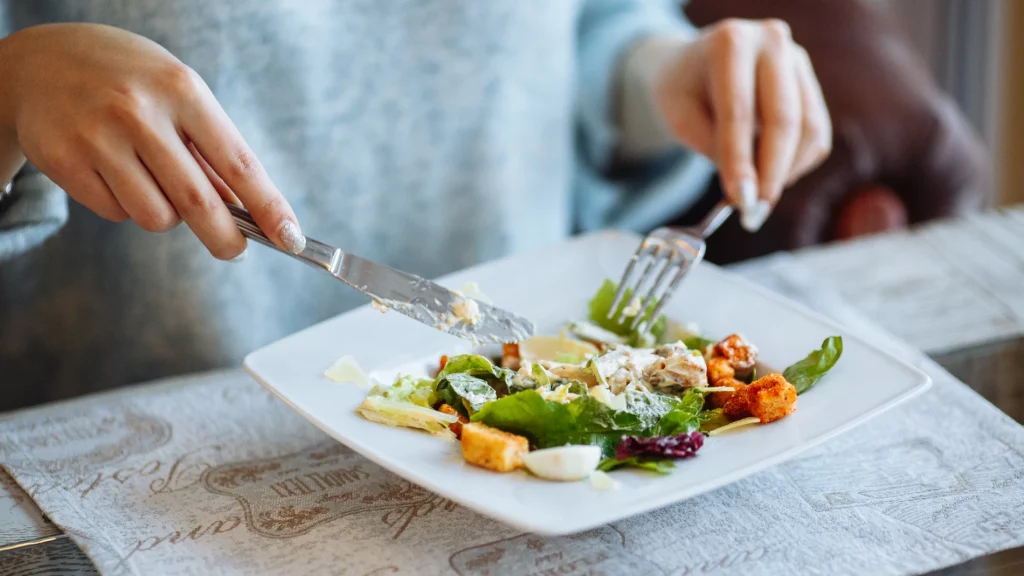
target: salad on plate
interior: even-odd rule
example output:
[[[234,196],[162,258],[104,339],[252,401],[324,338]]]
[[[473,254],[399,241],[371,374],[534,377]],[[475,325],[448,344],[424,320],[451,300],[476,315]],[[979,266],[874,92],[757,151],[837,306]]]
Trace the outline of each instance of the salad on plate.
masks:
[[[636,468],[664,474],[673,472],[676,461],[695,457],[707,439],[741,427],[767,424],[789,416],[797,409],[798,396],[813,387],[838,361],[842,352],[842,337],[828,337],[819,348],[779,373],[759,364],[756,344],[735,333],[718,339],[704,337],[695,326],[683,326],[659,316],[644,336],[629,330],[632,318],[621,324],[608,318],[616,285],[607,280],[589,303],[589,321],[570,322],[559,335],[539,336],[503,346],[500,355],[464,354],[440,358],[432,379],[401,375],[392,383],[374,385],[356,411],[364,418],[381,424],[412,428],[459,442],[465,462],[491,471],[505,473],[521,469],[548,480],[570,481],[590,478],[596,487],[610,487],[615,483],[602,473],[619,468]],[[619,307],[633,316],[651,313],[655,304],[643,311],[628,293]]]

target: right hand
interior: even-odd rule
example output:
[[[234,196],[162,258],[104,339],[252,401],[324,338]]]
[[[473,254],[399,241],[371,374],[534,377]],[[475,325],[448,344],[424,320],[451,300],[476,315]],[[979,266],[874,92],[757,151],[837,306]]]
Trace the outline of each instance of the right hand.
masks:
[[[0,40],[0,66],[6,86],[0,89],[0,130],[16,136],[17,145],[28,160],[77,201],[104,218],[118,223],[130,218],[146,231],[165,232],[184,220],[215,258],[230,259],[242,253],[247,245],[224,203],[231,202],[245,206],[259,225],[278,246],[297,253],[305,243],[293,211],[201,78],[166,50],[148,39],[116,28],[90,24],[52,24],[28,28]]]

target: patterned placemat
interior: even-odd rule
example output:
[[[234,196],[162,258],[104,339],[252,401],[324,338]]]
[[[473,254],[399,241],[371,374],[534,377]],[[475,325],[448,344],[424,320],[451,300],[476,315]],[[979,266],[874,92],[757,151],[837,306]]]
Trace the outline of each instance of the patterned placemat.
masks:
[[[936,383],[927,394],[797,459],[705,495],[647,514],[570,537],[546,538],[523,533],[462,508],[385,471],[332,440],[285,407],[245,375],[234,371],[176,380],[12,414],[0,421],[0,462],[51,519],[74,538],[104,574],[233,574],[238,573],[325,574],[717,574],[908,574],[928,571],[1024,543],[1024,429],[932,362],[874,327],[833,294],[813,290],[813,275],[792,261],[779,260],[743,272],[780,292],[796,295],[929,372]]]

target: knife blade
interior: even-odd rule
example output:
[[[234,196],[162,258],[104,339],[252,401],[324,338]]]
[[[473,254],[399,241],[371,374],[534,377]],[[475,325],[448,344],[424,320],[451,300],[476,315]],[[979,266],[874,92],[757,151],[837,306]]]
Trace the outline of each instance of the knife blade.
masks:
[[[280,249],[266,236],[243,207],[227,204],[234,220],[246,237],[317,268],[325,271],[352,288],[370,297],[377,305],[392,309],[419,322],[458,337],[477,343],[502,343],[517,342],[533,335],[535,328],[531,321],[491,305],[466,297],[424,278],[369,260],[307,237],[305,250],[296,254]]]
[[[377,304],[396,311],[420,322],[461,338],[477,342],[503,343],[520,341],[532,335],[534,331],[533,322],[491,305],[466,297],[424,278],[377,263],[353,254],[342,252],[332,273],[338,279],[373,299]]]

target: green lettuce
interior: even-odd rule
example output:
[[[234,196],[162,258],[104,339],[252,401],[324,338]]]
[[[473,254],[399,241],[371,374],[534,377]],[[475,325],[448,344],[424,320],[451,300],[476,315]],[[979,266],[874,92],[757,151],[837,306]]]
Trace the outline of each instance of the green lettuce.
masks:
[[[479,355],[466,354],[451,357],[439,373],[433,383],[437,398],[447,403],[464,415],[469,416],[484,403],[509,394],[516,373],[509,370],[497,367],[488,359]],[[488,387],[490,391],[483,389]]]
[[[673,435],[692,431],[700,427],[696,418],[703,406],[703,394],[690,390],[682,398],[634,390],[627,390],[626,395],[626,410],[639,418],[643,426],[642,437]]]
[[[408,376],[401,376],[397,381],[390,385],[376,385],[368,392],[368,396],[384,398],[390,401],[411,403],[423,407],[430,408],[435,404],[437,399],[434,393],[434,382],[429,379],[419,379]]]
[[[357,409],[358,413],[368,420],[392,426],[415,428],[436,434],[452,435],[448,426],[457,421],[456,417],[406,401],[395,401],[382,396],[368,396]]]
[[[548,374],[540,364],[534,363],[531,368],[531,375],[538,385],[543,386],[549,386],[551,382],[550,376]]]
[[[591,444],[600,446],[606,456],[614,455],[615,448],[624,434],[638,434],[643,432],[643,424],[637,416],[628,412],[614,410],[589,395],[583,395],[566,404],[545,400],[536,390],[526,390],[488,403],[472,416],[471,420],[511,433],[526,437],[534,448],[545,448],[576,444]]]
[[[700,351],[702,354],[708,346],[716,344],[716,341],[697,335],[693,335],[682,340],[687,349]]]
[[[617,287],[617,283],[606,279],[589,303],[589,319],[596,325],[617,335],[627,337],[631,346],[648,346],[654,343],[647,341],[628,327],[633,322],[633,317],[628,317],[621,323],[617,322],[618,315],[630,302],[632,298],[632,290],[627,290],[624,295],[612,318],[608,317]],[[654,321],[649,330],[649,334],[654,340],[659,341],[666,331],[667,321],[663,314]],[[645,317],[650,315],[657,304],[656,300],[642,313]]]
[[[701,421],[699,417],[699,412],[703,404],[703,400],[701,397],[700,404],[696,406],[680,405],[664,415],[658,422],[653,431],[650,435],[655,437],[666,436],[675,436],[680,434],[689,433],[699,429],[701,425]]]
[[[693,390],[680,398],[632,390],[627,392],[627,406],[625,410],[615,410],[586,393],[585,385],[571,380],[569,390],[582,395],[566,404],[546,400],[535,390],[527,390],[486,403],[470,419],[475,422],[480,422],[501,430],[526,437],[535,448],[544,448],[575,444],[591,444],[600,446],[605,456],[614,457],[616,447],[624,435],[645,437],[671,435],[692,432],[700,427],[699,413],[703,406],[703,395]],[[566,382],[561,380],[551,383],[552,388]]]
[[[724,411],[720,408],[701,411],[698,415],[700,423],[700,431],[706,433],[731,423],[731,421],[724,415]]]
[[[485,380],[466,373],[455,373],[446,375],[438,380],[435,389],[436,397],[467,417],[477,411],[486,403],[497,399],[497,391]]]
[[[820,349],[812,352],[805,358],[785,369],[783,373],[784,378],[796,388],[798,394],[801,394],[809,389],[834,366],[842,354],[843,344],[841,336],[834,336],[825,339]]]
[[[495,375],[495,367],[490,360],[483,356],[472,354],[465,354],[452,357],[448,360],[444,367],[439,373],[437,378],[439,379],[450,374],[461,373],[466,373],[477,376],[484,374]]]
[[[630,457],[624,459],[606,458],[601,461],[598,466],[598,470],[607,472],[622,467],[631,467],[645,469],[661,474],[669,474],[676,468],[672,459],[646,460],[642,460],[636,457]]]

